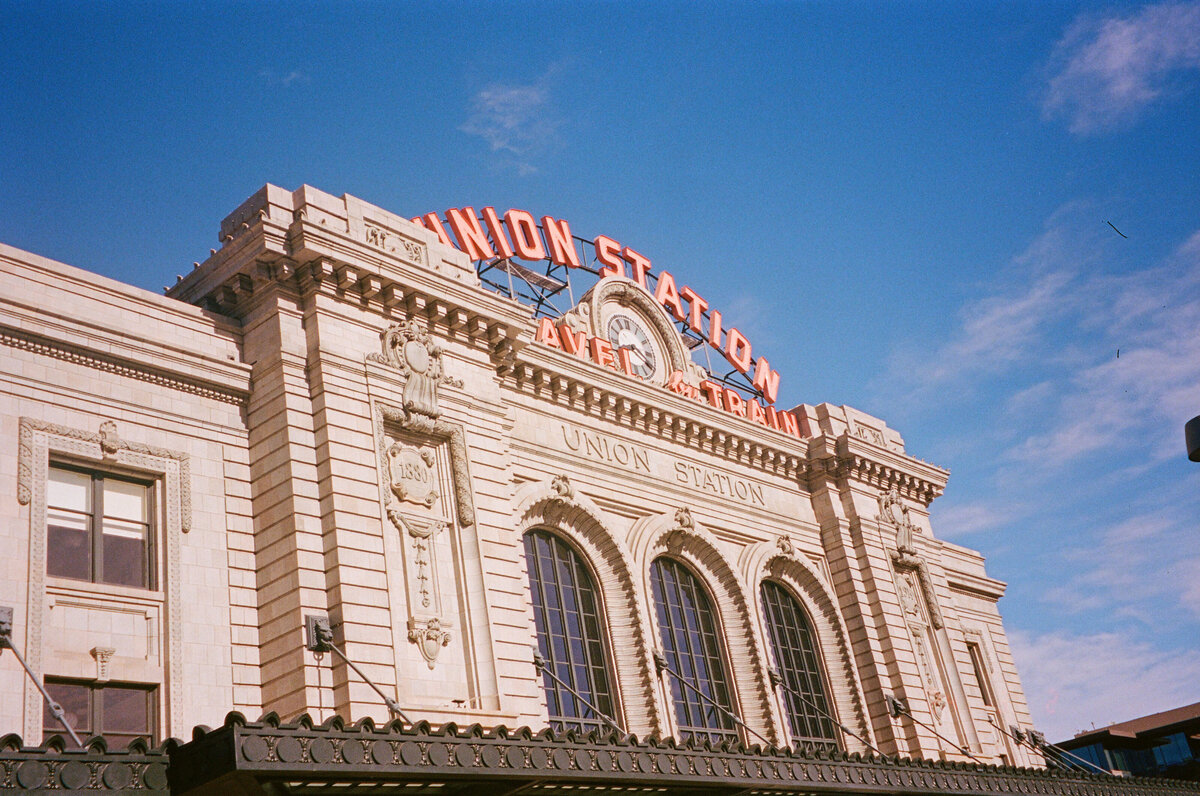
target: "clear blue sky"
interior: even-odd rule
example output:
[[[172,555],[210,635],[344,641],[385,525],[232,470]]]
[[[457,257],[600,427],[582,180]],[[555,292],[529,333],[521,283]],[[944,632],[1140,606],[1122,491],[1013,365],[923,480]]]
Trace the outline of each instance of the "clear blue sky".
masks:
[[[1200,4],[1057,3],[339,4],[15,3],[0,5],[0,240],[157,291],[216,246],[219,220],[265,182],[350,193],[404,215],[486,204],[567,218],[578,235],[613,235],[697,288],[783,372],[780,404],[843,402],[884,418],[905,436],[910,453],[952,470],[949,490],[934,505],[935,533],[985,552],[991,574],[1011,584],[1002,606],[1037,724],[1052,737],[1200,699],[1200,466],[1185,461],[1182,424],[1200,411]]]

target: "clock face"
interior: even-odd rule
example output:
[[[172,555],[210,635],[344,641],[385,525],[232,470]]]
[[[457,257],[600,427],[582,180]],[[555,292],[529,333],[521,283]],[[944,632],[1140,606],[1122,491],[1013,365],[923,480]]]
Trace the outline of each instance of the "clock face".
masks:
[[[624,348],[629,350],[634,373],[644,379],[652,379],[660,370],[662,366],[663,356],[659,347],[652,336],[637,319],[622,313],[610,315],[607,326],[607,336],[614,349]]]

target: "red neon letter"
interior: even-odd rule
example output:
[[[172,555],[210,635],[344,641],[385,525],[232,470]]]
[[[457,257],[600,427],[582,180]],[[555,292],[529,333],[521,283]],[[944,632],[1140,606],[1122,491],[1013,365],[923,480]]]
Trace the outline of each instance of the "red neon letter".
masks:
[[[542,318],[539,322],[539,326],[535,339],[536,341],[561,350],[563,347],[558,334],[554,327],[553,321],[549,318]]]
[[[550,259],[557,264],[578,268],[580,264],[567,220],[556,221],[549,216],[542,216],[542,223],[545,236],[550,248]]]
[[[575,333],[567,324],[560,324],[558,328],[561,337],[562,347],[567,353],[580,357],[586,357],[587,351],[586,332],[582,330]]]
[[[619,360],[620,370],[629,376],[633,377],[636,375],[633,369],[631,353],[627,347],[621,347],[617,352]]]
[[[680,292],[683,298],[689,302],[689,310],[688,323],[690,328],[697,333],[702,333],[701,325],[703,312],[708,306],[706,301],[692,290],[689,286],[684,286]]]
[[[719,310],[711,310],[710,315],[708,341],[711,347],[721,351],[722,316]]]
[[[651,267],[651,261],[639,253],[633,250],[628,247],[624,247],[621,253],[623,258],[631,264],[635,280],[642,287],[648,289],[646,278],[647,273]]]
[[[600,270],[600,279],[614,277],[626,278],[625,263],[620,257],[620,244],[607,236],[601,235],[596,237],[594,243],[596,259],[605,266]]]
[[[677,320],[684,321],[685,315],[674,278],[669,272],[664,270],[658,276],[655,294],[655,300],[669,310]]]
[[[713,406],[719,408],[725,408],[722,399],[722,388],[716,383],[709,380],[701,381],[701,387],[709,403]]]
[[[429,213],[424,216],[424,224],[426,228],[435,232],[441,242],[449,246],[453,245],[440,219],[436,213]]]
[[[545,250],[532,215],[526,211],[517,209],[510,209],[505,215],[505,219],[516,255],[523,259],[536,261],[546,258]]]
[[[515,255],[508,241],[495,211],[493,207],[488,206],[483,208],[482,213],[492,238],[500,252],[500,256],[506,258],[510,258]]]
[[[751,421],[759,423],[765,426],[768,425],[767,417],[762,405],[756,400],[749,400],[746,402],[747,416]]]
[[[447,219],[458,241],[458,248],[466,253],[473,260],[482,260],[492,258],[496,256],[483,231],[472,207],[447,210]]]
[[[724,388],[724,397],[727,410],[732,413],[744,417],[746,417],[745,402],[740,394],[729,388]]]
[[[777,397],[780,378],[779,373],[771,369],[765,357],[759,357],[756,362],[753,383],[754,387],[761,390],[768,403],[774,403]]]
[[[616,364],[612,347],[609,341],[603,338],[598,337],[594,337],[590,339],[591,352],[593,361],[600,365],[615,368]]]
[[[727,359],[737,370],[744,374],[748,373],[751,361],[751,346],[749,342],[736,327],[732,327],[727,334],[727,343],[725,353]]]
[[[781,420],[782,429],[787,433],[797,437],[802,437],[796,417],[791,411],[784,411],[780,411],[776,414]]]

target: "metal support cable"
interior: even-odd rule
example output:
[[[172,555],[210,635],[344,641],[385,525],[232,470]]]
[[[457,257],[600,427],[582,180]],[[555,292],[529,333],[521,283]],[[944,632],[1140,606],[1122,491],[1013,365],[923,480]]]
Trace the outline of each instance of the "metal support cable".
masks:
[[[1105,769],[1054,744],[1043,741],[1037,743],[1023,732],[1013,733],[1007,731],[996,723],[990,714],[988,719],[992,726],[1010,738],[1042,754],[1049,761],[1064,765],[1071,761],[1047,757],[1044,750],[1048,749],[1059,755],[1089,766],[1097,772],[1105,774],[1113,773]]]
[[[776,669],[770,669],[769,674],[772,684],[781,687],[790,694],[802,700],[823,716],[835,724],[842,732],[855,738],[877,754],[884,756],[882,752],[868,741],[843,724],[835,717],[821,708],[815,701],[787,685]]]
[[[76,745],[82,748],[83,743],[68,721],[64,710],[59,703],[53,699],[12,642],[12,609],[7,607],[0,607],[0,655],[6,648],[11,650],[30,679],[40,692],[54,718],[64,727]]]
[[[776,746],[772,742],[760,733],[756,731],[728,708],[718,703],[669,667],[664,656],[660,651],[656,651],[654,655],[656,666],[660,674],[664,671],[671,675],[680,683],[693,691],[702,699],[720,711],[738,725],[761,740],[770,747]]]
[[[533,663],[538,671],[549,676],[559,685],[564,688],[605,724],[617,730],[623,737],[628,735],[627,731],[617,723],[614,719],[598,709],[593,703],[556,675],[550,668],[547,661],[535,646],[533,652]]]
[[[888,695],[886,698],[893,717],[898,717],[902,714],[908,716],[912,721],[928,730],[941,740],[949,744],[960,752],[974,761],[982,763],[980,759],[970,752],[966,746],[962,746],[938,732],[937,729],[913,716],[904,702],[893,696]]]
[[[306,648],[315,653],[330,651],[335,653],[369,686],[375,691],[384,702],[393,718],[398,717],[410,725],[414,724],[401,709],[396,700],[388,696],[352,661],[334,644],[332,631],[328,618],[309,615],[306,619]]]

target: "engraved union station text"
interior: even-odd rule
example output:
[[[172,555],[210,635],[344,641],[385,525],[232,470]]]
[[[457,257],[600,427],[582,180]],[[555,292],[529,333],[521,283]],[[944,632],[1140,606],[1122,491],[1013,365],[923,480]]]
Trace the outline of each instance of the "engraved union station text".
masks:
[[[592,459],[626,467],[638,472],[650,473],[649,452],[644,448],[607,437],[603,435],[561,424],[560,426],[565,445],[572,451]]]
[[[677,481],[711,493],[727,497],[732,497],[754,505],[765,506],[763,486],[747,480],[738,478],[707,468],[689,464],[685,462],[676,462],[674,466]]]

